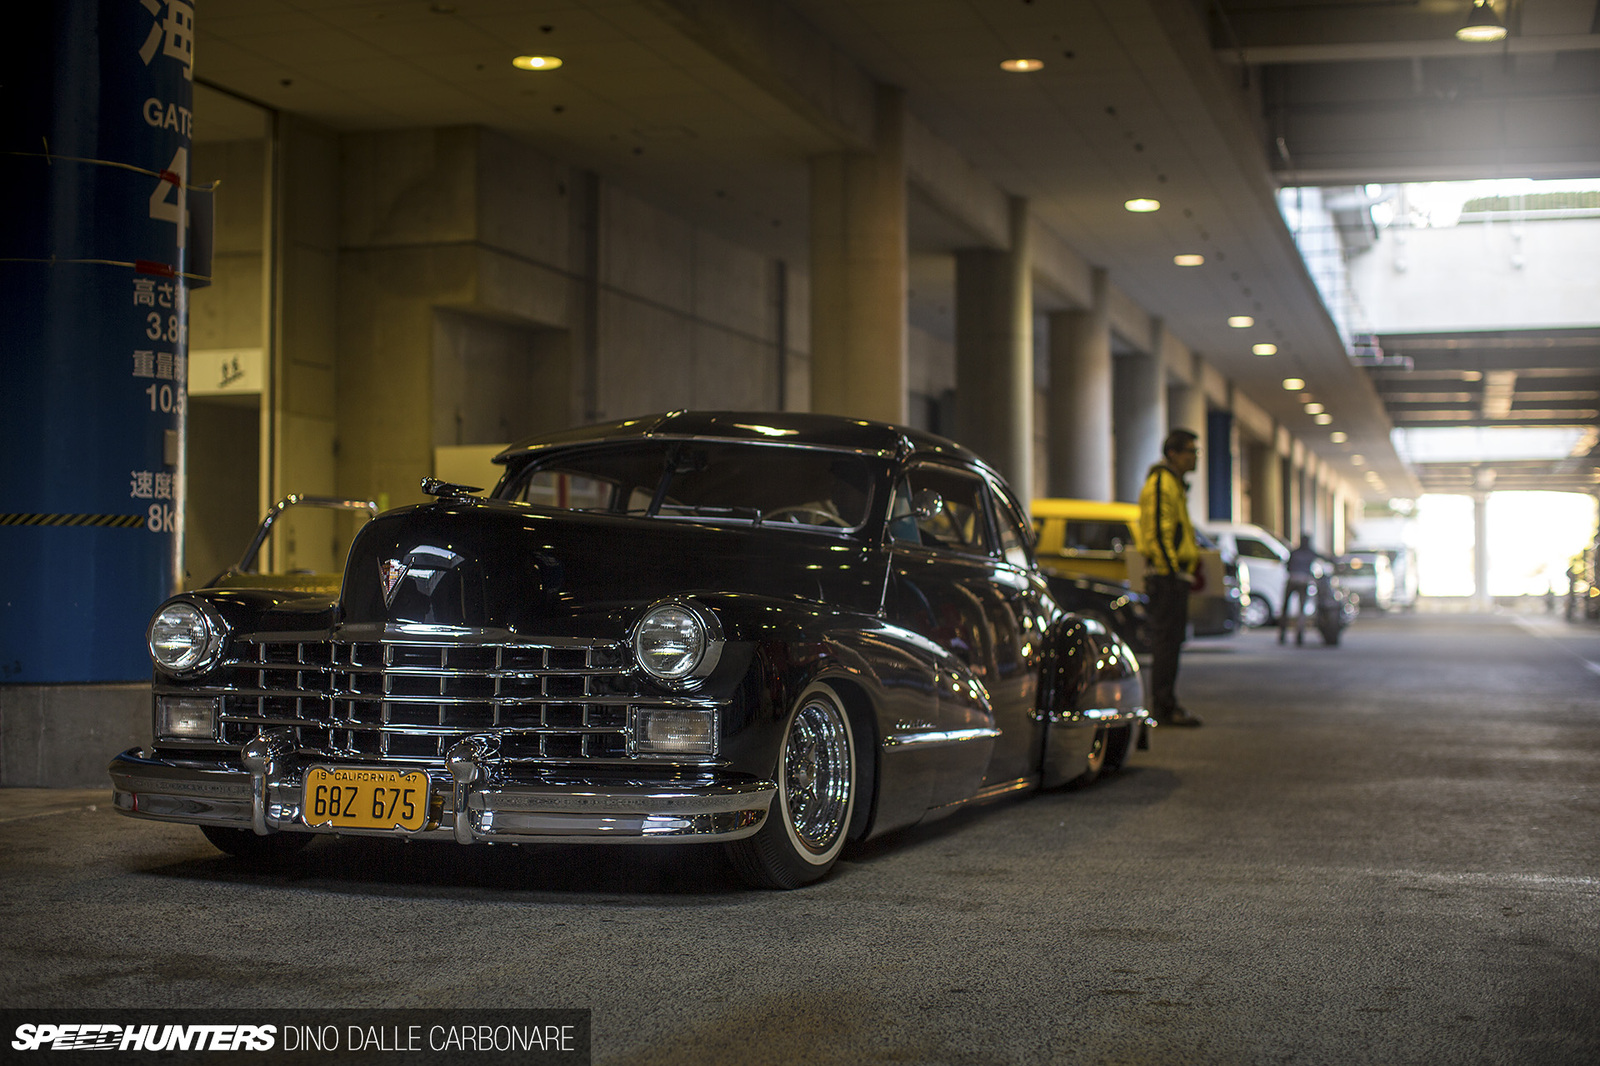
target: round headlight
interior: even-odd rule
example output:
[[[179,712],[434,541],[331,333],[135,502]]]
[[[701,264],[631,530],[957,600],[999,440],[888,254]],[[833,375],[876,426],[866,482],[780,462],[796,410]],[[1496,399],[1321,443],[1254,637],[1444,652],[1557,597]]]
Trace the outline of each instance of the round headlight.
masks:
[[[209,660],[220,647],[222,634],[209,617],[194,604],[178,601],[164,606],[154,618],[149,629],[148,642],[152,658],[163,669],[176,674],[194,669]]]
[[[633,645],[637,661],[647,673],[662,680],[677,681],[694,676],[703,676],[715,664],[716,635],[711,632],[706,619],[697,611],[681,603],[667,603],[652,607],[641,619],[634,632]]]

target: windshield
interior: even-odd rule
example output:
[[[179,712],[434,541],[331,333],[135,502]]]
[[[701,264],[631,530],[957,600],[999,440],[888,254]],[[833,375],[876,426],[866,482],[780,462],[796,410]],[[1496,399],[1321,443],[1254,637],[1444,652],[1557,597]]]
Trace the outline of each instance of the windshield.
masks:
[[[845,530],[859,529],[869,514],[874,477],[868,462],[863,456],[831,450],[750,443],[663,440],[597,446],[537,460],[508,479],[496,492],[500,498],[557,508],[669,519],[691,519]]]

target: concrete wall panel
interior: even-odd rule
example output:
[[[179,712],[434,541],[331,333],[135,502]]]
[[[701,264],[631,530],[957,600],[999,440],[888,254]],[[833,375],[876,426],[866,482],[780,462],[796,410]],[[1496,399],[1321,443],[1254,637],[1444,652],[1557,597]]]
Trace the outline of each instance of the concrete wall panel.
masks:
[[[347,134],[341,138],[342,190],[338,219],[341,244],[354,247],[393,246],[472,240],[477,234],[477,162],[479,130],[468,127]]]
[[[691,406],[704,409],[773,410],[777,402],[777,366],[774,346],[702,323],[694,323],[691,331],[693,382]]]
[[[608,288],[648,300],[678,312],[690,313],[694,305],[694,251],[695,233],[691,225],[609,184],[602,191],[601,219],[603,225],[601,259],[602,282]]]
[[[479,131],[476,181],[478,213],[476,236],[481,242],[557,269],[574,269],[570,261],[572,228],[571,211],[577,175],[568,167],[520,141],[487,129]]]
[[[621,418],[694,405],[695,381],[692,358],[695,324],[687,317],[646,302],[608,292],[601,295],[601,343],[599,357],[599,418]]]
[[[760,339],[771,346],[776,344],[776,300],[772,288],[776,279],[769,259],[759,253],[742,248],[702,230],[693,233],[693,272],[692,313],[700,320]]]

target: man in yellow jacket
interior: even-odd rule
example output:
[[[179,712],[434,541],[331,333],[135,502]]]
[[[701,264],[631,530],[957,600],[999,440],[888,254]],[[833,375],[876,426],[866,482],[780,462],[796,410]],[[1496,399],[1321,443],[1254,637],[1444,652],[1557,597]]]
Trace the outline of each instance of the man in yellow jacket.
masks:
[[[1149,693],[1151,714],[1162,724],[1192,727],[1201,726],[1201,720],[1187,712],[1176,700],[1175,688],[1180,652],[1187,628],[1188,601],[1199,556],[1193,528],[1188,515],[1186,475],[1196,470],[1198,455],[1197,434],[1185,429],[1174,429],[1163,442],[1163,460],[1151,467],[1141,491],[1137,547],[1146,560],[1145,591],[1148,598],[1147,624],[1151,654]]]

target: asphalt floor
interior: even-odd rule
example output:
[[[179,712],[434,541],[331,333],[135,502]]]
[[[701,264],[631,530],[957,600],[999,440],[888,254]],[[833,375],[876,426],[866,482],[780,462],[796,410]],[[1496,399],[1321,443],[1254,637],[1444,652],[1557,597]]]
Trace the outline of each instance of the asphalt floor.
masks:
[[[818,885],[786,894],[744,890],[716,853],[694,848],[463,848],[357,840],[318,841],[291,867],[261,872],[219,855],[193,828],[134,821],[111,812],[108,791],[0,790],[0,998],[10,1008],[578,1008],[592,1011],[593,1062],[633,1066],[719,1063],[1194,1064],[1574,1064],[1600,1063],[1600,629],[1551,616],[1406,614],[1359,619],[1339,647],[1279,645],[1269,630],[1187,646],[1179,696],[1206,724],[1198,730],[1163,729],[1125,770],[1083,790],[1050,792],[983,808],[871,843]]]

